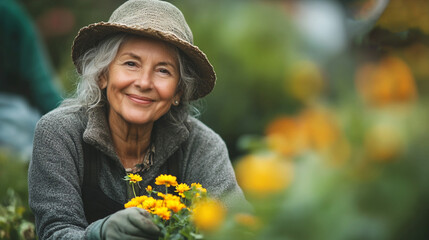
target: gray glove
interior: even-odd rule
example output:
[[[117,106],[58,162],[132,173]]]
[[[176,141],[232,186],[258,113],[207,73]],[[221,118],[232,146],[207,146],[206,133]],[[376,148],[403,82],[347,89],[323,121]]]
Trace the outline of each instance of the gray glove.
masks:
[[[159,229],[152,221],[149,212],[139,208],[134,207],[121,210],[105,218],[106,219],[99,220],[93,223],[89,235],[89,239],[117,240],[150,240],[154,240],[159,238],[161,233]]]

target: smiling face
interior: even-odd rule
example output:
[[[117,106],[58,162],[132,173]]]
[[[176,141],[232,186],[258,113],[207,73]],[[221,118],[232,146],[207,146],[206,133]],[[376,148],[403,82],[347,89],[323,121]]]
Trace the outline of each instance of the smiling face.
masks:
[[[108,67],[108,73],[100,77],[100,87],[107,90],[107,99],[109,103],[109,119],[110,123],[120,121],[124,121],[129,124],[144,125],[151,125],[162,116],[168,112],[173,102],[181,98],[176,92],[180,75],[179,70],[179,65],[175,49],[164,42],[142,37],[132,37],[123,43],[119,49],[117,55]]]

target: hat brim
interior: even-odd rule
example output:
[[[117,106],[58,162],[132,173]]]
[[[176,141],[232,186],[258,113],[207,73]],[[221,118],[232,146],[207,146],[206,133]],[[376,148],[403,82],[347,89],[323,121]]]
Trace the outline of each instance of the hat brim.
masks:
[[[197,47],[173,35],[150,28],[143,28],[136,26],[128,26],[119,24],[104,22],[91,24],[81,29],[74,40],[72,48],[72,59],[78,72],[81,73],[81,66],[79,66],[78,59],[90,49],[96,46],[101,41],[110,35],[123,32],[158,39],[169,43],[179,48],[184,53],[185,53],[192,62],[195,69],[200,79],[197,80],[196,85],[196,90],[190,100],[195,100],[203,97],[210,93],[214,87],[216,80],[216,74],[206,55]]]

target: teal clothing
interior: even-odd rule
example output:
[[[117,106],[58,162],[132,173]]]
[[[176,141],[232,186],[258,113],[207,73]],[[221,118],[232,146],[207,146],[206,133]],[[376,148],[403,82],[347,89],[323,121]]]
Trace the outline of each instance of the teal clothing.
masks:
[[[13,0],[0,0],[0,94],[4,93],[14,95],[22,96],[35,108],[43,115],[57,106],[62,100],[59,90],[54,81],[54,75],[45,55],[38,35],[31,20],[22,9],[20,5]]]

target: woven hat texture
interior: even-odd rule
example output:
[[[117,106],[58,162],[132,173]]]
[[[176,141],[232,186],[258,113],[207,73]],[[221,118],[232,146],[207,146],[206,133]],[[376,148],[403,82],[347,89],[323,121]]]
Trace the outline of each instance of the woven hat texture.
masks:
[[[78,63],[78,59],[86,52],[97,45],[100,41],[113,34],[122,32],[155,38],[165,41],[177,47],[188,56],[199,76],[197,83],[197,88],[191,100],[194,100],[203,97],[212,91],[215,84],[216,78],[214,70],[207,57],[198,47],[193,44],[193,35],[181,11],[170,3],[159,0],[129,0],[117,8],[112,14],[108,22],[100,22],[89,25],[80,29],[73,43],[72,50],[72,58],[78,72],[81,73],[81,67]]]

